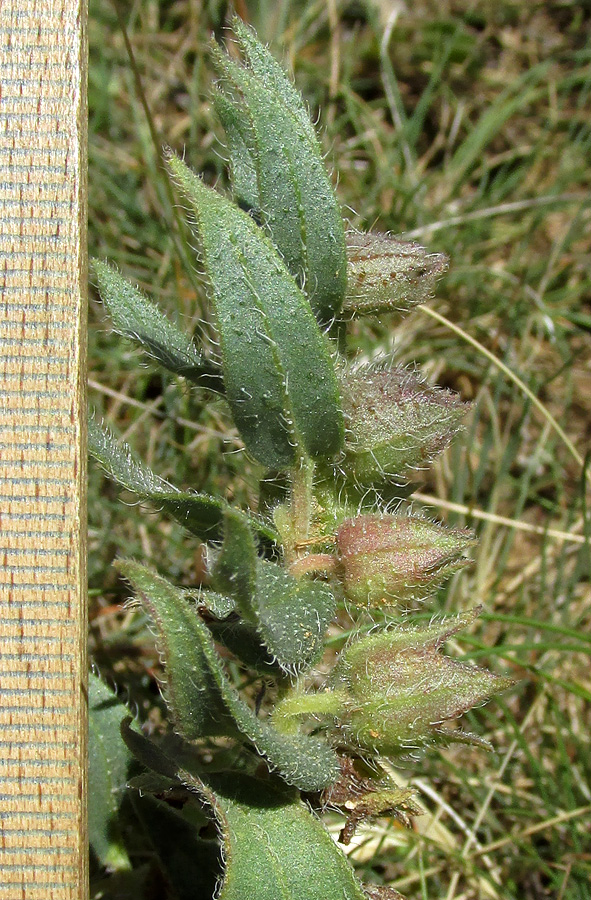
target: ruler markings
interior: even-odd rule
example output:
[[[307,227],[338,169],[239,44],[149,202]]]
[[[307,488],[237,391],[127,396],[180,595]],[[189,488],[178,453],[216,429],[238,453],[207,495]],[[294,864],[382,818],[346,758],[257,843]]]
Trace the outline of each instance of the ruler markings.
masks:
[[[44,619],[39,617],[29,618],[19,616],[11,618],[7,617],[3,617],[1,621],[6,624],[15,623],[26,625],[35,624],[43,624],[52,625],[56,627],[68,626],[74,623],[76,619],[64,617],[56,621],[56,619]]]
[[[60,284],[56,281],[53,285],[43,284],[43,273],[35,269],[35,265],[30,262],[24,266],[13,266],[9,267],[5,258],[3,266],[0,270],[2,297],[0,302],[10,300],[14,296],[14,302],[24,302],[19,294],[17,288],[22,288],[21,294],[29,296],[28,291],[44,299],[43,309],[56,315],[61,311],[60,319],[67,314],[68,302],[73,303],[76,299],[76,295],[72,293],[67,283]],[[58,272],[55,279],[59,277]],[[53,305],[55,300],[57,306]]]
[[[80,389],[84,348],[80,338],[86,278],[84,242],[85,200],[84,94],[85,16],[83,0],[2,0],[0,7],[0,213],[0,306],[4,319],[0,325],[0,489],[3,567],[0,588],[0,642],[7,651],[0,658],[3,704],[0,708],[0,757],[2,761],[2,822],[10,823],[1,849],[2,898],[56,900],[83,900],[87,895],[86,823],[83,800],[85,779],[85,711],[80,690],[85,680],[84,556],[82,551],[84,455],[80,425],[85,406]],[[21,791],[30,785],[37,789],[34,794]]]
[[[67,444],[60,442],[56,442],[50,439],[43,442],[17,441],[0,441],[0,450],[17,450],[43,453],[49,451],[67,450],[71,453],[71,447]]]
[[[27,848],[27,852],[38,853],[42,847],[47,847],[49,852],[56,855],[59,854],[63,856],[70,856],[75,852],[72,848],[71,844],[56,844],[52,841],[48,843],[43,834],[38,830],[36,841]],[[19,850],[17,846],[4,843],[0,849],[0,854],[5,855],[10,854],[14,855],[15,850]],[[9,839],[12,843],[15,839],[15,835],[18,835],[18,831],[14,829],[9,832],[10,836]],[[6,834],[1,836],[5,840]],[[53,846],[56,849],[49,849]]]
[[[3,781],[6,783],[45,784],[55,783],[73,785],[77,785],[77,779],[72,776],[50,776],[36,775],[34,776],[3,776]]]
[[[31,35],[32,31],[38,29],[40,36],[48,37],[52,35],[58,36],[63,38],[64,34],[64,29],[57,26],[52,27],[40,24],[37,17],[33,13],[30,24],[25,26],[14,26],[0,28],[0,35],[6,36],[12,40],[13,36],[19,34]],[[21,9],[20,18],[25,19],[24,10]],[[52,80],[52,85],[55,83]]]
[[[21,571],[26,572],[66,574],[70,573],[70,567],[66,566],[61,566],[41,564],[32,563],[30,564],[12,564],[5,562],[2,565],[4,572],[13,574]],[[5,581],[1,584],[8,584]]]
[[[58,373],[54,372],[23,372],[22,370],[14,372],[3,372],[3,379],[18,379],[24,382],[33,381],[62,381],[66,373],[62,372]],[[30,449],[39,450],[39,443],[25,442],[12,442],[11,445],[5,445],[0,443],[0,449],[10,446],[17,447],[21,449]],[[64,444],[58,445],[54,443],[53,448],[59,447],[72,450],[68,444]]]
[[[27,741],[37,743],[36,735],[36,731],[55,732],[56,736],[56,740],[52,742],[45,742],[48,744],[52,743],[58,746],[62,744],[62,737],[57,737],[58,733],[61,735],[66,734],[75,734],[77,730],[75,726],[62,723],[55,723],[49,724],[37,722],[31,725],[30,721],[18,722],[4,722],[0,721],[0,730],[5,731],[14,730],[17,735],[24,738],[25,734],[29,734]],[[75,745],[73,741],[71,746]]]
[[[76,260],[76,255],[68,251],[55,251],[41,250],[40,253],[41,257],[46,260],[58,260],[61,262],[72,262]],[[30,257],[30,250],[25,250],[8,249],[6,250],[0,250],[0,259],[6,258],[23,257]],[[29,271],[27,268],[22,271]]]
[[[6,127],[7,123],[0,115],[0,138],[10,139],[14,143],[17,138],[26,138],[28,143],[33,143],[38,142],[42,147],[49,137],[52,140],[60,139],[68,140],[68,135],[63,131],[58,128],[23,128],[21,125],[13,131]],[[4,188],[11,188],[10,184],[4,182]],[[61,201],[64,208],[67,201]]]
[[[23,403],[20,408],[24,413],[49,412],[67,417],[71,414],[73,398],[70,397],[70,403],[57,405],[50,402],[58,396],[53,391],[43,390],[36,392],[29,390],[24,396],[30,404],[26,407]],[[0,391],[0,395],[6,405],[2,412],[11,411],[15,413],[19,408],[19,392],[8,388]],[[32,338],[25,334],[20,338],[21,342],[25,341],[34,343],[38,342],[36,338]],[[61,391],[59,395],[63,400],[69,396],[66,392]],[[13,344],[18,345],[19,339],[10,338]],[[33,402],[36,398],[40,401],[36,406]],[[39,344],[44,343],[41,338]],[[3,340],[0,336],[0,345]]]
[[[4,265],[1,271],[5,275],[17,276],[28,275],[30,279],[34,276],[38,280],[43,281],[43,272],[35,271],[35,263],[31,262],[26,266],[22,267],[8,267],[6,260],[8,257],[4,261]],[[70,294],[67,284],[62,285],[54,284],[53,287],[48,285],[43,287],[44,292],[47,297],[52,299],[57,296],[67,296],[71,298],[75,295]],[[4,290],[12,290],[11,286],[7,284],[5,279],[3,286]],[[59,277],[59,273],[55,272],[55,278]],[[34,285],[29,281],[28,288]],[[19,279],[19,284],[22,280],[23,279]]]
[[[52,759],[48,757],[47,759],[33,759],[29,760],[29,768],[42,768],[46,766],[52,766],[57,769],[70,765],[68,759]],[[0,761],[0,766],[21,762],[23,756],[8,756],[6,753]],[[0,816],[2,815],[2,811],[0,811]]]
[[[5,214],[3,219],[4,223],[8,222],[17,224],[22,227],[23,224],[33,223],[36,225],[53,225],[58,229],[63,226],[69,224],[68,219],[64,216],[39,216],[32,208],[30,214],[26,214],[22,208],[22,204],[15,200],[10,203],[4,203],[5,207],[13,205],[22,210],[20,216],[9,216]]]
[[[59,471],[71,464],[71,458],[49,460],[37,457],[30,457],[26,454],[38,452],[38,450],[19,450],[13,446],[7,445],[4,449],[3,459],[5,464],[9,462],[13,465],[15,471],[22,470],[27,472],[30,466],[34,466],[37,470],[41,470]],[[12,456],[15,458],[8,458]]]
[[[32,478],[24,476],[11,476],[5,479],[6,482],[10,484],[21,485],[38,485],[39,479]],[[71,484],[71,479],[48,478],[44,478],[44,484],[55,485],[64,485]]]
[[[45,458],[41,455],[32,455],[35,454],[40,454],[41,450],[39,446],[26,448],[20,447],[16,443],[0,442],[0,450],[5,465],[9,462],[14,466],[14,470],[18,471],[21,468],[31,465],[36,465],[43,469],[55,470],[59,470],[72,462],[72,455],[64,453],[62,458],[61,450],[43,445],[42,451],[46,454],[50,448],[57,458],[52,460]]]
[[[33,672],[30,670],[20,670],[16,669],[4,671],[3,676],[12,684],[25,681],[30,689],[33,683],[36,679],[51,680],[59,680],[59,682],[71,685],[74,677],[73,673],[68,674],[64,673],[53,673]],[[0,759],[0,766],[4,764],[5,760]],[[49,692],[54,689],[48,687]],[[32,689],[37,690],[33,685]]]
[[[39,199],[43,199],[43,197],[39,197],[39,192],[42,188],[45,193],[45,198],[49,205],[55,201],[47,197],[49,188],[59,189],[61,183],[57,182],[52,183],[45,181],[34,182],[29,179],[21,180],[14,178],[9,182],[0,180],[0,191],[16,191],[23,202],[33,202],[38,203]],[[33,195],[30,199],[24,195],[29,193]]]
[[[63,148],[51,147],[28,147],[0,147],[0,155],[5,154],[11,158],[15,156],[29,155],[35,153],[42,153],[49,158],[58,154],[67,156],[69,152],[69,148],[65,145]],[[6,80],[3,81],[3,86],[6,86]],[[4,91],[3,96],[6,97],[6,91]]]
[[[74,740],[64,740],[62,735],[56,735],[54,740],[40,740],[34,739],[34,733],[26,739],[24,735],[25,729],[18,728],[16,737],[8,738],[10,737],[0,738],[0,746],[6,746],[11,748],[17,747],[30,752],[32,759],[37,758],[39,750],[43,749],[52,754],[52,758],[59,760],[64,750],[71,750],[77,747],[77,742]],[[26,752],[20,758],[21,763],[28,761]],[[34,740],[34,746],[32,746],[32,741],[31,736]]]
[[[47,830],[53,833],[54,829],[61,831],[65,831],[72,832],[71,828],[66,827],[65,823],[70,823],[75,818],[75,814],[72,810],[65,809],[57,811],[54,811],[49,814],[47,823],[48,827]],[[35,809],[27,809],[24,814],[24,821],[32,823],[37,822],[43,816],[47,816],[46,812]],[[3,809],[0,813],[0,821],[10,822],[11,826],[11,830],[16,830],[13,821],[18,814],[18,810],[14,809]],[[32,825],[29,827],[36,827]]]
[[[58,819],[71,819],[73,813],[61,811],[52,813],[52,816]],[[66,827],[56,825],[51,828],[43,828],[34,829],[39,831],[43,830],[53,834],[54,828],[68,833],[72,830]],[[0,814],[0,819],[9,819],[14,818],[16,810],[12,810],[4,809]],[[38,817],[39,810],[29,810],[27,817],[32,820]],[[15,757],[14,762],[20,763],[21,759]],[[13,827],[8,830],[15,832],[18,828]],[[30,759],[29,766],[35,761]]]
[[[23,79],[18,77],[11,78],[7,78],[3,79],[3,86],[18,86],[22,87],[25,83]],[[63,87],[68,86],[68,80],[52,79],[52,83],[58,86]]]
[[[45,695],[69,695],[71,692],[71,688],[37,688],[28,686],[24,688],[2,688],[1,692],[3,696],[14,696],[26,694],[31,694],[42,693]]]
[[[10,478],[3,479],[10,484],[38,484],[39,480],[38,478],[29,478],[24,475],[11,475]],[[43,484],[71,484],[70,480],[66,478],[43,478]],[[0,550],[2,550],[1,546]]]
[[[71,709],[70,705],[55,705],[49,706],[43,702],[40,704],[29,703],[29,705],[19,704],[13,705],[3,703],[0,712],[0,716],[10,713],[19,713],[24,714],[35,713],[41,709],[44,713],[55,715],[69,714]],[[63,725],[68,723],[59,722],[54,725]],[[15,721],[11,717],[11,722]],[[44,701],[43,697],[39,698]]]
[[[32,671],[30,668],[26,669],[19,669],[16,668],[3,671],[3,676],[9,685],[19,685],[24,682],[28,688],[36,689],[34,685],[36,680],[40,679],[43,681],[48,680],[54,683],[72,685],[74,677],[74,673],[59,672],[59,673]],[[0,759],[0,767],[5,760]],[[54,688],[48,687],[49,692]]]
[[[71,896],[70,889],[65,887],[63,881],[43,881],[39,880],[39,884],[35,884],[31,883],[27,888],[28,892],[27,897],[37,896],[35,892],[43,891],[44,893],[40,895],[39,900],[47,900],[47,895],[46,891],[48,888],[54,891],[60,891],[52,894],[51,900],[65,900]],[[23,896],[21,887],[13,882],[0,882],[0,887],[8,889],[14,889],[17,893],[5,895],[4,900],[22,900]]]
[[[18,585],[10,584],[10,600],[0,600],[0,607],[6,607],[16,609],[30,607],[37,607],[45,609],[57,609],[61,608],[70,611],[72,606],[72,602],[65,600],[57,600],[45,597],[41,598],[30,598],[31,588],[27,586],[26,591],[27,596],[23,599],[16,596],[16,592],[25,590],[22,584]],[[57,589],[61,593],[68,586],[61,584],[59,585],[51,584],[46,588],[44,584],[40,583],[35,583],[32,587],[39,590],[39,593],[43,593],[45,589],[50,590],[55,593]]]
[[[39,828],[28,827],[26,831],[41,835],[51,836],[56,830],[59,834],[66,835],[73,834],[72,829],[63,828],[59,829]],[[13,834],[24,833],[24,829],[16,828],[5,828],[4,831],[8,834]]]
[[[54,654],[50,652],[32,655],[32,654],[26,652],[22,653],[6,653],[2,652],[2,659],[7,660],[30,662],[43,662],[52,663],[58,659],[62,659],[65,661],[74,661],[75,659],[74,655],[62,654]]]
[[[39,775],[35,777],[30,777],[25,781],[22,782],[24,786],[30,789],[31,785],[39,784],[55,785],[56,791],[59,790],[59,796],[65,800],[71,801],[76,794],[76,779],[72,778],[67,782],[58,776],[47,776]],[[12,779],[5,774],[2,779],[5,783],[5,787],[14,783],[15,794],[7,794],[11,800],[18,796],[18,778]],[[32,799],[39,796],[39,792],[35,793],[30,793],[26,790],[22,795]],[[70,847],[69,853],[75,852]]]
[[[25,303],[21,300],[1,300],[0,304],[7,311],[11,309],[22,311],[24,309],[28,312],[45,312],[48,308],[48,303]],[[47,288],[30,285],[27,287],[10,287],[5,284],[4,289],[12,294],[19,293],[30,295],[39,294],[47,295]],[[57,309],[68,309],[69,303],[54,303],[54,299],[57,295],[53,293],[50,310],[54,315]],[[72,300],[65,295],[66,299]]]
[[[59,738],[53,741],[35,741],[33,747],[30,740],[24,740],[4,738],[0,740],[0,746],[14,747],[18,747],[31,753],[38,754],[38,750],[42,748],[49,749],[55,747],[59,749],[73,749],[76,745],[76,741],[66,742]],[[26,758],[22,756],[20,758],[22,762]],[[71,762],[68,758],[68,763],[71,764]],[[56,755],[56,759],[61,758]],[[35,755],[33,759],[38,757]]]
[[[43,534],[48,537],[51,536],[61,536],[65,541],[69,537],[59,530],[49,531],[47,529],[39,530],[31,530],[15,529],[13,534],[25,534],[30,537],[36,534]],[[16,471],[30,462],[32,466],[37,463],[40,469],[48,468],[53,471],[57,466],[45,466],[42,462],[35,459],[15,459],[9,461],[13,463]],[[69,460],[64,460],[59,463],[60,468],[66,466]],[[0,511],[0,521],[4,513]],[[21,453],[28,452],[20,450]],[[5,450],[6,457],[8,455]]]
[[[0,494],[0,500],[12,501],[14,503],[23,503],[30,505],[31,500],[34,500],[36,504],[41,503],[56,503],[63,507],[68,505],[71,501],[71,498],[67,496],[53,495],[46,496],[34,493],[20,495]],[[63,510],[59,517],[63,519],[64,514]]]
[[[17,863],[3,862],[2,865],[3,870],[16,869],[17,873],[23,873],[29,871],[36,875],[42,872],[57,872],[76,871],[77,866],[70,864],[63,864],[59,863],[53,864],[36,862],[36,863]],[[29,851],[28,847],[26,851],[20,850],[21,859],[25,852],[28,856]],[[5,884],[10,885],[10,882],[2,882],[1,884]]]
[[[25,459],[16,459],[4,460],[13,463],[15,469],[27,469],[31,466],[35,466],[35,471],[39,471],[39,469],[47,469],[53,471],[64,469],[72,462],[69,459],[59,460]],[[64,538],[67,536],[58,531],[54,533]],[[48,536],[49,532],[44,531],[39,533]]]
[[[40,705],[34,706],[12,705],[3,703],[0,712],[0,728],[12,728],[24,731],[37,728],[43,731],[57,731],[75,733],[75,727],[67,722],[53,722],[45,724],[37,722],[31,727],[31,716],[38,718],[40,713],[49,716],[62,716],[66,719],[70,718],[71,706],[46,706]],[[8,716],[8,720],[4,721],[3,716]],[[19,720],[17,714],[21,715],[23,719]]]
[[[23,369],[24,375],[28,377],[26,372],[24,370],[24,362],[28,360],[30,361],[35,370],[37,370],[40,361],[38,355],[33,355],[29,356],[24,353],[20,356],[16,355],[3,355],[2,360],[5,362],[21,362]],[[69,370],[66,369],[66,371],[62,373],[65,378],[69,375]],[[0,422],[0,430],[1,430],[3,423]],[[57,364],[51,367],[53,368],[57,368]],[[11,430],[12,430],[17,426],[12,426]],[[51,432],[55,431],[52,427]],[[62,360],[59,361],[63,364]]]
[[[29,68],[32,69],[38,68],[43,70],[43,75],[49,75],[53,71],[63,71],[63,64],[55,64],[44,62],[39,62],[37,63],[29,63]],[[10,67],[10,63],[7,67],[7,71],[11,71],[11,67],[16,71],[18,71],[18,67],[14,66]],[[54,80],[52,77],[52,84]]]
[[[14,590],[10,590],[12,595],[10,601],[0,601],[0,610],[19,610],[29,613],[36,608],[46,613],[55,610],[57,616],[57,610],[62,610],[71,614],[72,608],[72,603],[68,601],[56,600],[49,599],[45,597],[33,599],[21,599],[14,596]],[[27,590],[27,598],[29,598],[32,591],[29,587]],[[3,672],[3,677],[7,677]]]
[[[11,163],[11,169],[16,173],[26,173],[29,177],[35,173],[42,173],[44,176],[48,174],[56,174],[63,171],[63,165],[45,164],[34,163],[28,164],[15,164]],[[14,237],[9,232],[5,237]],[[36,239],[36,241],[40,240],[42,236],[40,234]]]
[[[17,535],[22,538],[43,537],[46,544],[48,538],[54,538],[58,541],[67,543],[67,537],[59,531],[48,531],[45,529],[29,530],[25,530],[14,528],[2,528],[2,534],[6,537],[16,537]],[[36,553],[45,553],[50,551],[42,550],[37,550]],[[61,551],[61,547],[56,547],[54,551]]]
[[[31,588],[26,589],[27,599],[16,598],[16,590],[23,590],[22,585],[18,586],[11,585],[11,596],[10,600],[0,601],[0,608],[21,609],[26,609],[32,607],[37,607],[44,610],[59,609],[63,609],[70,612],[72,607],[72,603],[65,600],[55,600],[44,597],[41,599],[30,599]],[[57,586],[53,585],[51,588],[52,592],[63,590],[63,586]],[[38,593],[44,593],[43,585]],[[32,587],[37,588],[40,586],[36,584]]]
[[[6,423],[0,422],[0,433],[5,430],[11,433],[25,433],[40,432],[47,433],[48,429],[47,425],[34,424],[30,425],[19,425],[19,423]],[[57,424],[51,426],[51,433],[57,432],[61,434],[76,434],[78,430],[75,426],[65,426]]]
[[[44,312],[48,318],[37,318],[25,322],[1,323],[0,328],[15,328],[20,329],[22,337],[30,328],[41,328],[46,330],[51,329],[67,329],[69,325],[60,318],[56,318],[56,310],[45,307],[41,307],[39,312]],[[18,309],[22,312],[29,312],[26,308],[25,304],[15,304],[8,308],[14,308]],[[65,395],[64,391],[61,395]]]
[[[32,672],[24,670],[10,670],[2,672],[5,678],[26,679],[29,681],[35,678],[49,679],[54,678],[58,678],[65,681],[74,677],[73,674],[69,676],[63,673],[54,673]],[[7,762],[6,757],[5,759],[0,759],[0,767]]]
[[[36,643],[43,642],[44,638],[45,638],[46,643],[65,645],[76,645],[76,638],[65,636],[47,635],[43,633],[40,635],[34,634],[22,635],[22,639],[23,643]],[[3,641],[8,642],[19,642],[19,634],[13,635],[15,634],[7,634],[3,635]],[[3,710],[0,707],[0,716]]]
[[[16,495],[12,494],[0,494],[0,500],[12,500],[13,503],[23,503],[30,504],[31,500],[33,500],[37,503],[58,503],[63,506],[71,502],[71,497],[65,496],[61,496],[58,494],[50,494],[46,496],[33,492],[32,493]]]
[[[70,205],[65,201],[61,201],[59,197],[49,198],[45,196],[39,196],[39,185],[34,185],[27,182],[10,183],[0,181],[0,202],[9,202],[11,205],[16,201],[21,204],[34,203],[35,207],[55,209],[58,210],[66,210]],[[8,197],[3,197],[1,191],[8,191],[12,196]],[[27,197],[29,193],[33,194],[33,197]],[[23,206],[23,215],[27,214]],[[37,130],[31,134],[38,134]],[[0,132],[0,138],[4,135]]]

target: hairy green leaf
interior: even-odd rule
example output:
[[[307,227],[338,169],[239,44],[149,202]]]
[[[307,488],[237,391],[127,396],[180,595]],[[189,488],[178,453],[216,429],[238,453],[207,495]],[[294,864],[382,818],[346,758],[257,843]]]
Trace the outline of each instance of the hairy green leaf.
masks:
[[[253,74],[278,96],[297,119],[302,130],[307,136],[311,144],[317,144],[317,138],[307,109],[299,92],[286,74],[283,68],[275,59],[269,51],[258,39],[253,29],[247,26],[239,16],[234,16],[232,20],[232,28],[238,40],[239,45]]]
[[[211,808],[219,828],[226,871],[218,900],[364,900],[363,891],[343,853],[339,850],[321,824],[298,799],[296,793],[276,779],[265,781],[237,773],[216,775],[199,770],[185,760],[175,760],[147,738],[130,728],[130,720],[122,722],[121,732],[125,742],[140,762],[169,778],[172,771],[179,783],[202,798]]]
[[[322,651],[324,634],[335,613],[336,601],[328,585],[306,579],[296,579],[280,566],[257,559],[255,542],[248,520],[240,511],[231,509],[224,515],[224,542],[212,572],[212,585],[214,589],[235,599],[239,611],[249,624],[254,624],[269,655],[284,670],[294,672],[302,671],[318,659]],[[235,637],[235,630],[225,629],[219,631],[231,640]],[[244,654],[237,653],[245,661]]]
[[[319,320],[323,323],[331,322],[340,311],[346,286],[346,250],[343,224],[335,194],[325,169],[317,139],[302,101],[280,66],[257,40],[253,32],[236,17],[233,28],[246,59],[246,66],[238,65],[214,47],[214,61],[223,79],[220,88],[225,91],[231,105],[236,105],[233,95],[239,93],[251,127],[242,129],[242,140],[247,146],[256,169],[259,202],[263,220],[292,274],[299,279]],[[243,150],[237,158],[245,158]],[[230,153],[234,143],[230,138]]]
[[[165,660],[166,682],[162,690],[179,733],[188,740],[209,736],[235,734],[235,729],[216,678],[202,650],[202,633],[205,628],[197,614],[179,590],[145,566],[130,560],[118,560],[116,566],[129,581],[153,620],[158,630],[158,643]]]
[[[253,601],[256,608],[259,632],[270,653],[284,669],[295,672],[302,671],[318,659],[322,652],[324,633],[335,614],[336,600],[331,590],[326,584],[305,578],[297,579],[279,566],[260,560],[257,571],[256,594]]]
[[[230,160],[230,168],[233,191],[236,201],[246,210],[258,211],[260,207],[256,166],[251,148],[255,139],[247,113],[236,103],[216,88],[214,94],[214,107],[218,117],[225,131]]]
[[[127,710],[118,697],[94,673],[89,673],[89,721],[88,726],[89,748],[89,843],[99,862],[104,866],[112,870],[130,869],[131,865],[123,841],[118,821],[118,814],[126,783],[131,756],[120,736],[120,723]]]
[[[96,274],[100,296],[111,316],[115,330],[126,337],[135,341],[153,358],[164,367],[174,373],[182,376],[196,384],[220,388],[222,384],[220,375],[215,366],[204,358],[189,336],[169,321],[153,302],[118,273],[114,267],[103,261],[93,260],[93,267]]]
[[[220,340],[225,387],[233,418],[251,455],[270,468],[283,470],[294,465],[303,450],[312,457],[324,459],[331,457],[341,448],[345,436],[337,382],[327,342],[314,319],[308,302],[291,277],[273,246],[249,216],[202,182],[180,159],[171,154],[168,164],[194,211],[206,270],[210,282]]]
[[[148,500],[155,506],[171,515],[191,532],[203,540],[221,539],[224,515],[228,508],[224,501],[205,494],[181,491],[151,471],[131,450],[128,445],[119,443],[109,430],[101,427],[91,415],[88,424],[88,451],[102,466],[111,479],[121,486]],[[261,541],[268,545],[275,542],[276,536],[272,529],[259,521],[251,519],[252,527]]]
[[[215,797],[214,809],[222,836],[226,869],[218,900],[364,900],[364,894],[349,863],[322,825],[290,791],[246,777],[212,777],[207,782]]]
[[[253,621],[252,598],[256,588],[257,552],[255,540],[247,517],[238,510],[228,508],[224,514],[224,538],[222,548],[213,568],[212,575],[212,585],[215,590],[228,595],[234,599],[243,617]]]
[[[338,776],[338,763],[332,750],[319,739],[302,735],[287,736],[280,734],[264,720],[259,719],[241,698],[225,676],[208,629],[178,590],[154,572],[133,561],[119,561],[118,567],[135,588],[157,625],[166,668],[166,697],[178,730],[187,739],[232,732],[232,725],[251,742],[287,782],[307,791],[320,790]]]

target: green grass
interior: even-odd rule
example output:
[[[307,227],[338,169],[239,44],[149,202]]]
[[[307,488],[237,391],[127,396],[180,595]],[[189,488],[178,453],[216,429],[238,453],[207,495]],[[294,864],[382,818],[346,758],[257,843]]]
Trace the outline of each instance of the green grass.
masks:
[[[396,776],[414,782],[425,813],[409,831],[386,819],[361,829],[349,852],[365,880],[395,886],[410,899],[585,900],[591,896],[591,678],[591,622],[589,478],[581,465],[591,443],[590,292],[591,12],[576,2],[427,2],[416,0],[394,20],[387,18],[388,3],[237,3],[277,55],[288,63],[321,128],[323,143],[351,226],[403,233],[451,257],[450,269],[430,306],[439,316],[419,310],[402,322],[386,318],[351,330],[350,353],[394,352],[399,362],[416,365],[430,380],[459,391],[473,405],[465,431],[433,469],[418,475],[420,498],[413,504],[449,522],[474,526],[481,537],[472,568],[458,575],[438,596],[439,609],[456,610],[484,603],[485,614],[471,635],[457,638],[456,652],[521,680],[513,691],[467,717],[466,727],[492,740],[496,753],[458,747],[423,758]],[[206,337],[212,333],[196,261],[188,268],[183,230],[159,161],[160,143],[170,144],[211,183],[227,183],[220,134],[208,99],[212,75],[205,48],[212,29],[220,35],[225,4],[142,1],[122,12],[135,60],[136,77],[113,6],[90,0],[90,252],[108,258],[158,300],[170,315]],[[93,298],[90,316],[90,403],[129,440],[155,470],[178,484],[221,493],[243,506],[254,498],[255,477],[243,464],[222,402],[212,402],[146,362],[128,343],[111,335],[100,307]],[[201,551],[176,525],[122,504],[115,489],[93,468],[90,477],[91,648],[101,669],[130,688],[140,711],[158,726],[162,713],[153,678],[159,664],[143,617],[117,608],[123,590],[110,565],[117,553],[149,559],[172,578],[189,585],[201,573]]]

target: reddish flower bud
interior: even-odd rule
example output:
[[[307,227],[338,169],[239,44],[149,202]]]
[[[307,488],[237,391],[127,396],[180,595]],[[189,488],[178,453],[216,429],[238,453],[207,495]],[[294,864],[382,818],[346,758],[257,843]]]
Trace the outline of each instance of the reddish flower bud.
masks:
[[[372,752],[391,755],[429,743],[445,734],[440,727],[442,722],[455,718],[513,683],[510,679],[498,677],[489,671],[461,663],[437,652],[444,639],[464,626],[476,616],[476,612],[432,623],[424,629],[401,627],[354,643],[344,651],[332,677],[333,683],[342,691],[345,687],[350,696],[347,713],[341,718],[341,729],[350,743]]]
[[[422,518],[409,516],[367,514],[346,520],[337,532],[336,541],[342,564],[345,595],[357,605],[378,607],[395,605],[398,600],[421,597],[452,573],[468,563],[462,555],[475,541],[473,533],[465,529],[451,529]]]
[[[428,300],[432,295],[436,279],[447,270],[448,260],[444,254],[429,253],[419,244],[395,240],[385,233],[364,233],[350,232],[346,234],[348,263],[347,276],[347,291],[342,311],[351,315],[374,315],[391,311],[405,312],[413,307]]]
[[[340,378],[343,409],[347,429],[345,470],[349,471],[360,484],[370,484],[385,477],[399,474],[409,467],[423,467],[448,445],[453,437],[460,429],[466,406],[454,393],[438,388],[433,388],[416,375],[401,368],[374,365],[344,369]]]

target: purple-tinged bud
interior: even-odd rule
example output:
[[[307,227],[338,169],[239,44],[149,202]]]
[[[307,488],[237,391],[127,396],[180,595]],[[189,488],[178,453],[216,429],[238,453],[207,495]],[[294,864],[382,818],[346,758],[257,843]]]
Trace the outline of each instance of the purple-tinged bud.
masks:
[[[366,638],[353,644],[344,651],[332,675],[332,682],[340,691],[347,690],[350,698],[347,711],[340,721],[341,730],[348,742],[371,752],[393,755],[430,743],[444,735],[441,724],[458,716],[514,683],[509,679],[500,677],[484,669],[461,663],[437,651],[445,638],[467,624],[475,616],[477,612],[432,623],[425,629],[404,627]]]
[[[398,515],[365,514],[346,520],[336,533],[336,542],[341,561],[344,589],[347,597],[359,606],[384,607],[396,605],[397,601],[423,597],[446,577],[468,563],[462,554],[476,541],[473,533],[466,529],[452,529],[419,517]]]
[[[372,364],[355,368],[345,368],[339,376],[346,427],[346,456],[343,469],[351,474],[359,484],[370,484],[387,476],[399,475],[409,468],[423,468],[448,445],[460,428],[467,406],[453,392],[429,386],[422,378],[404,369]]]
[[[432,295],[437,278],[447,270],[448,259],[444,254],[427,252],[420,244],[395,240],[385,233],[368,233],[348,232],[346,236],[348,264],[347,275],[347,290],[343,306],[343,313],[356,316],[373,315],[392,311],[405,312],[429,299]]]

